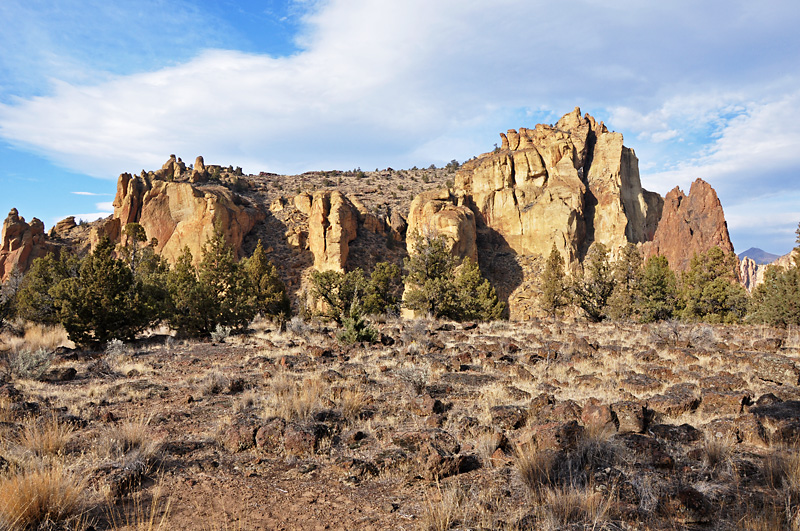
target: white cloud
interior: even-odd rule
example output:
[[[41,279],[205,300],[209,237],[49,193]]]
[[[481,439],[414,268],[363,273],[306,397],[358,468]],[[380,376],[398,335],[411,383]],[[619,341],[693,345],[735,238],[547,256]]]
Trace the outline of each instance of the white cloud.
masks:
[[[102,193],[97,193],[81,191],[75,191],[70,193],[74,195],[87,196],[108,196],[112,194]]]
[[[113,202],[109,201],[110,202],[100,202],[95,204],[96,208],[101,211],[108,212],[113,212],[114,208],[113,206]]]
[[[187,58],[156,62],[171,65],[147,71],[145,61],[125,54],[127,69],[102,70],[103,61],[85,65],[86,51],[69,56],[66,67],[39,73],[54,78],[49,93],[0,102],[0,135],[15,146],[40,153],[67,168],[98,177],[113,178],[121,172],[159,167],[171,152],[189,161],[201,153],[208,163],[241,165],[246,171],[300,172],[311,169],[401,167],[463,159],[490,149],[498,131],[529,124],[503,122],[532,110],[560,115],[577,105],[596,115],[606,115],[609,126],[626,133],[626,144],[635,148],[642,163],[644,184],[662,193],[678,184],[685,187],[698,176],[717,187],[726,206],[774,187],[798,188],[787,171],[800,165],[798,111],[796,54],[800,16],[795,0],[770,0],[767,8],[744,0],[651,2],[578,0],[570,4],[506,0],[488,3],[470,0],[375,2],[371,0],[332,0],[324,2],[296,2],[296,9],[306,13],[297,41],[302,50],[288,58],[212,48]],[[182,21],[202,25],[202,16],[176,0]],[[158,32],[152,17],[133,26]],[[54,47],[37,50],[35,38],[24,42],[41,54]],[[17,67],[23,63],[21,48],[14,47]],[[170,41],[185,54],[185,42]],[[79,11],[69,19],[81,25]],[[141,8],[124,3],[131,13]],[[3,28],[14,24],[13,15]]]

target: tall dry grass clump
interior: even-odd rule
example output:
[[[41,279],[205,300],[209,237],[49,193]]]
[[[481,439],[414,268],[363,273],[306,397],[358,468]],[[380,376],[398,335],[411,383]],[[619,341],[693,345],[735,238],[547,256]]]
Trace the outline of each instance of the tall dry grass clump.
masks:
[[[83,500],[84,492],[84,480],[71,473],[59,465],[33,469],[0,476],[0,529],[7,530],[29,528],[52,522],[60,522],[75,514]]]
[[[33,417],[26,419],[18,436],[18,444],[22,449],[30,452],[37,457],[61,455],[75,433],[75,428],[70,424],[62,421],[54,414],[37,418]]]
[[[318,375],[312,376],[300,381],[295,381],[288,374],[280,373],[271,380],[269,394],[266,400],[265,411],[266,417],[280,417],[286,420],[303,420],[309,418],[314,411],[322,408],[322,400],[327,390],[327,385]]]

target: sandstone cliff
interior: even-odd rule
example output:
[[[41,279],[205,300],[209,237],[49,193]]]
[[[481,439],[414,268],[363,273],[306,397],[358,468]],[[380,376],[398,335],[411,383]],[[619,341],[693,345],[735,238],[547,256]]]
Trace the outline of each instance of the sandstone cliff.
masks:
[[[16,208],[12,208],[3,224],[2,235],[2,246],[0,250],[0,281],[4,282],[9,279],[15,269],[20,273],[25,273],[35,258],[45,256],[49,250],[44,231],[44,224],[38,219],[34,217],[29,225],[19,214]]]
[[[665,199],[661,219],[652,241],[643,246],[643,255],[647,257],[660,254],[667,258],[672,269],[678,271],[688,270],[692,257],[696,254],[701,254],[716,246],[720,247],[725,253],[732,253],[733,249],[721,204],[714,189],[706,182],[698,178],[691,186],[688,197],[677,187],[668,193]]]
[[[422,193],[416,197],[411,205],[408,218],[407,241],[408,253],[413,254],[416,250],[416,238],[421,237],[443,235],[447,237],[451,253],[459,257],[469,258],[477,264],[478,252],[476,244],[476,225],[474,213],[465,206],[457,204],[457,198],[445,190]]]
[[[186,170],[182,162],[172,156],[162,169],[155,172],[134,177],[127,173],[121,174],[118,180],[113,217],[96,234],[104,233],[119,241],[121,230],[126,224],[136,222],[143,226],[149,239],[154,238],[158,240],[157,250],[169,261],[174,263],[184,248],[188,246],[196,261],[200,257],[203,245],[217,230],[221,231],[229,245],[240,255],[243,238],[264,215],[262,211],[224,186],[212,184],[198,185],[174,179],[182,179]]]
[[[471,207],[476,215],[478,231],[487,230],[496,232],[514,252],[524,255],[545,255],[555,245],[570,263],[579,261],[592,241],[599,241],[615,251],[629,242],[643,242],[651,238],[658,223],[662,203],[659,195],[642,190],[638,169],[638,161],[633,151],[623,145],[622,134],[612,132],[589,115],[582,116],[577,108],[558,121],[554,126],[539,124],[533,129],[509,130],[502,138],[502,148],[464,164],[456,177],[454,195],[463,197],[462,203]]]
[[[794,266],[794,258],[796,251],[793,251],[785,255],[781,256],[769,264],[758,264],[751,258],[745,257],[741,260],[739,272],[741,282],[748,291],[752,292],[753,289],[764,281],[765,274],[768,267],[777,267],[783,269],[787,269]]]
[[[309,209],[308,228],[308,245],[314,257],[314,267],[320,271],[330,270],[343,271],[349,254],[349,244],[357,237],[358,221],[358,214],[352,203],[340,192],[323,191],[315,193]],[[295,204],[302,203],[302,199]]]

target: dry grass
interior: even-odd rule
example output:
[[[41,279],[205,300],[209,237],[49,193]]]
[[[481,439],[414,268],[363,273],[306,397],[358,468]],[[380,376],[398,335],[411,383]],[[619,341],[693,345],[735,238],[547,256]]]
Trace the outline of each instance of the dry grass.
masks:
[[[608,516],[608,511],[614,499],[614,492],[607,496],[599,492],[593,492],[591,488],[583,488],[573,487],[561,488],[557,487],[546,489],[541,496],[541,503],[536,510],[541,530],[560,530],[576,524],[589,525],[591,529],[596,529],[598,525],[606,521]]]
[[[153,492],[152,496],[149,500],[145,499],[145,494],[141,491],[134,494],[126,509],[114,509],[114,500],[107,498],[107,519],[114,531],[152,531],[169,530],[173,528],[168,521],[172,502],[170,497],[165,497],[163,491],[163,482],[159,481]]]
[[[359,388],[349,388],[343,390],[337,404],[341,411],[344,418],[350,421],[357,420],[363,409],[371,400],[372,397],[365,391]]]
[[[55,414],[45,416],[37,418],[31,417],[24,421],[17,442],[21,449],[31,453],[37,457],[61,455],[74,434],[75,429],[71,424],[60,421]]]
[[[514,463],[520,478],[528,490],[530,495],[537,496],[542,489],[552,483],[552,475],[554,463],[554,456],[552,452],[536,450],[528,447],[518,447],[515,456]]]
[[[120,422],[107,428],[101,435],[100,439],[95,446],[95,451],[102,457],[118,460],[140,460],[149,466],[159,459],[161,447],[160,442],[154,439],[149,426],[151,418],[144,415],[140,415]]]
[[[425,496],[425,509],[421,517],[420,528],[426,531],[447,531],[456,521],[464,499],[463,493],[454,487],[442,489],[438,484],[437,488],[427,492]]]
[[[0,529],[23,529],[49,522],[57,522],[65,520],[77,511],[84,497],[84,481],[60,466],[37,468],[27,471],[23,471],[0,477]]]
[[[17,352],[24,350],[35,351],[41,349],[51,351],[61,346],[74,347],[74,344],[70,341],[64,328],[60,325],[53,326],[34,323],[26,323],[24,326],[24,335],[21,337],[12,337],[7,340],[7,345],[10,350]]]
[[[299,381],[294,381],[288,374],[281,373],[271,380],[264,412],[267,417],[277,416],[289,420],[302,420],[310,417],[313,412],[321,408],[323,398],[327,391],[327,384],[316,374]]]

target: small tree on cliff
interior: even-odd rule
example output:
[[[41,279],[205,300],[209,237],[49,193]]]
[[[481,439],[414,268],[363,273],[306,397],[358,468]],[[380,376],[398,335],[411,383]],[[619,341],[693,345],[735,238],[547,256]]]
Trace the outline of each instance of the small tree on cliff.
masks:
[[[561,310],[569,304],[568,288],[564,278],[565,272],[564,261],[554,243],[550,253],[546,262],[545,267],[540,280],[541,290],[539,297],[539,306],[550,318],[555,318]]]

